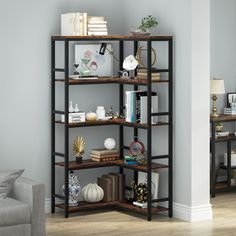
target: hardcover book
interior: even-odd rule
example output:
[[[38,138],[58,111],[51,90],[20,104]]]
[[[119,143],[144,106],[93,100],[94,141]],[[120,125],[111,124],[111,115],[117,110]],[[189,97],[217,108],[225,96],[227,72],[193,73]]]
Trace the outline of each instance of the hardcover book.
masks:
[[[108,179],[111,179],[112,181],[112,188],[111,186],[112,192],[112,201],[118,201],[119,199],[119,192],[118,194],[119,188],[118,184],[119,178],[118,176],[106,174],[106,175],[101,176]]]
[[[121,173],[118,173],[112,172],[108,174],[118,176],[118,192],[119,198],[118,200],[120,201],[124,200],[125,190],[125,175]]]
[[[108,178],[100,177],[98,177],[97,182],[98,186],[99,186],[103,189],[104,193],[103,201],[112,201],[112,180]]]
[[[118,150],[114,150],[102,149],[93,149],[92,151],[91,149],[91,154],[99,155],[100,156],[104,155],[115,154],[119,153],[119,151]]]

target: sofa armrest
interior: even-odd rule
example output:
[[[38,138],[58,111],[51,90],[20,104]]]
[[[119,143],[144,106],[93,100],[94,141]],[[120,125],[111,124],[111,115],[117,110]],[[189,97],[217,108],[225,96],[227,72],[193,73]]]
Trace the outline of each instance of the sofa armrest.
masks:
[[[31,218],[32,236],[43,236],[46,234],[45,225],[45,186],[42,184],[37,183],[37,182],[26,178],[20,177],[15,181],[12,193],[14,198],[17,200],[21,201],[29,205],[31,210]]]

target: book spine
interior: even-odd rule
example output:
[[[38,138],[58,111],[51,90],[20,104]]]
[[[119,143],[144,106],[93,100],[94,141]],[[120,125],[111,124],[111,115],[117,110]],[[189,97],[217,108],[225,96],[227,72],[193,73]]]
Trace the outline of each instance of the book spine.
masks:
[[[79,33],[81,37],[82,35],[83,37],[84,32],[83,25],[83,14],[81,13],[79,13],[79,20],[80,18],[79,23],[80,27],[78,28],[80,28],[79,32],[81,33]]]
[[[95,22],[103,22],[105,20],[103,16],[88,16],[88,21]]]
[[[102,28],[103,28],[107,29],[107,25],[105,24],[92,24],[88,22],[88,28],[99,28],[97,29]]]
[[[103,36],[104,35],[105,36],[109,34],[106,32],[96,32],[88,31],[88,35],[91,36]]]
[[[88,32],[87,27],[87,13],[83,13],[83,35],[86,36],[87,36],[87,30]]]
[[[90,153],[90,155],[96,157],[100,158],[107,157],[119,157],[119,153],[113,154],[105,154],[99,155],[92,153]]]
[[[107,32],[107,28],[88,28],[88,31],[93,32]]]
[[[91,153],[97,155],[113,154],[119,154],[119,151],[117,150],[105,150],[101,151],[95,150],[91,150]]]
[[[74,26],[75,35],[78,36],[80,35],[80,13],[75,13]]]

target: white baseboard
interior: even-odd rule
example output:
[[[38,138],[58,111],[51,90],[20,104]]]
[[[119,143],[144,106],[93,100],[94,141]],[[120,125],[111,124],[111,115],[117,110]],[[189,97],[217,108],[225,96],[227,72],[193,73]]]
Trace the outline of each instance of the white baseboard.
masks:
[[[210,204],[203,205],[190,207],[190,206],[185,205],[173,202],[173,217],[177,218],[178,219],[190,222],[204,221],[208,220],[212,220],[213,218],[212,205]],[[167,203],[165,204],[161,204],[162,206],[167,207],[168,207]]]

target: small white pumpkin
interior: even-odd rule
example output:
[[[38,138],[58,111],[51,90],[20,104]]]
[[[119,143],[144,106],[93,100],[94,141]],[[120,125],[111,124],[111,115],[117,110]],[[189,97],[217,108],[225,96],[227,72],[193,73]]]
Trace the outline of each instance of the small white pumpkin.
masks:
[[[85,201],[88,202],[98,202],[102,200],[104,195],[104,192],[102,188],[95,183],[89,183],[89,184],[85,186],[82,190],[82,194],[84,198]]]
[[[86,116],[86,120],[91,121],[95,121],[97,117],[96,113],[95,113],[91,111],[87,113]]]

